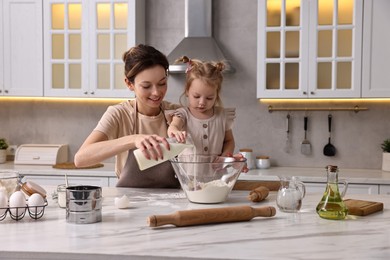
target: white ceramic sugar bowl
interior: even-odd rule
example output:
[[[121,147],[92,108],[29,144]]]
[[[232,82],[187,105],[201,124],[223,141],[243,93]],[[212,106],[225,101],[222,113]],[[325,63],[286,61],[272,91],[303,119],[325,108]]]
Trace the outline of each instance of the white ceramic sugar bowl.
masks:
[[[259,169],[267,169],[271,167],[271,162],[269,157],[267,156],[256,156],[255,165],[256,163],[256,168]]]

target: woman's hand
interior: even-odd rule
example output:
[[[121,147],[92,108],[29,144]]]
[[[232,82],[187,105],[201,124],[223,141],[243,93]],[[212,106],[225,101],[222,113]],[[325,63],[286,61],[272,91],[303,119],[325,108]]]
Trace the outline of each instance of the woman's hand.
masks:
[[[136,140],[135,143],[136,148],[140,149],[141,151],[147,159],[152,159],[154,160],[163,159],[163,152],[160,145],[161,143],[165,146],[167,150],[171,150],[169,144],[166,139],[166,138],[158,136],[159,135],[138,135]]]

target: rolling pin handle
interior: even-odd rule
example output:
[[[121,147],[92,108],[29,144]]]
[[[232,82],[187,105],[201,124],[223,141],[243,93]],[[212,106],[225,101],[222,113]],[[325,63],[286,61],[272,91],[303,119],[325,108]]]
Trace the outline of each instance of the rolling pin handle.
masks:
[[[147,223],[149,227],[156,227],[157,225],[157,219],[155,215],[151,215],[153,216],[149,216],[147,220]]]
[[[269,206],[270,207],[254,208],[256,216],[267,217],[271,217],[276,215],[276,211],[275,207]]]
[[[178,225],[178,213],[173,213],[175,214],[161,215],[155,215],[149,216],[147,220],[147,224],[151,227],[156,227],[165,225],[170,224],[172,224],[176,226]]]

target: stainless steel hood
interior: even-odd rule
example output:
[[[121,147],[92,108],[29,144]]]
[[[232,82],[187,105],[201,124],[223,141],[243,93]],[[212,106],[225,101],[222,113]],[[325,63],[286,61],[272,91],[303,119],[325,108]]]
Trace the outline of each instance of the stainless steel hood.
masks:
[[[185,55],[191,58],[210,61],[225,61],[227,66],[225,72],[232,73],[236,70],[231,66],[230,62],[226,59],[212,35],[212,0],[185,0],[185,37],[174,49],[168,56],[168,59],[170,64],[169,69],[170,73],[184,73],[187,66],[186,64],[174,64],[175,60]]]

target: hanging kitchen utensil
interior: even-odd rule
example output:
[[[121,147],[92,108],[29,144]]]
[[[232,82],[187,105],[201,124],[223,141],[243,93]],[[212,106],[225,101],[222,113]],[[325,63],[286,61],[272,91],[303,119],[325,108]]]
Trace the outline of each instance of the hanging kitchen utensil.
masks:
[[[304,139],[301,144],[301,153],[305,155],[310,155],[311,153],[311,144],[307,138],[307,134],[308,120],[308,116],[305,116],[304,119]]]
[[[330,113],[328,116],[328,132],[329,130],[328,144],[326,144],[323,150],[323,154],[326,156],[335,156],[336,152],[336,148],[331,144],[331,130],[332,120],[332,116]]]
[[[290,153],[291,149],[290,134],[290,118],[291,118],[289,113],[288,112],[286,119],[286,140],[284,150],[286,153]]]

